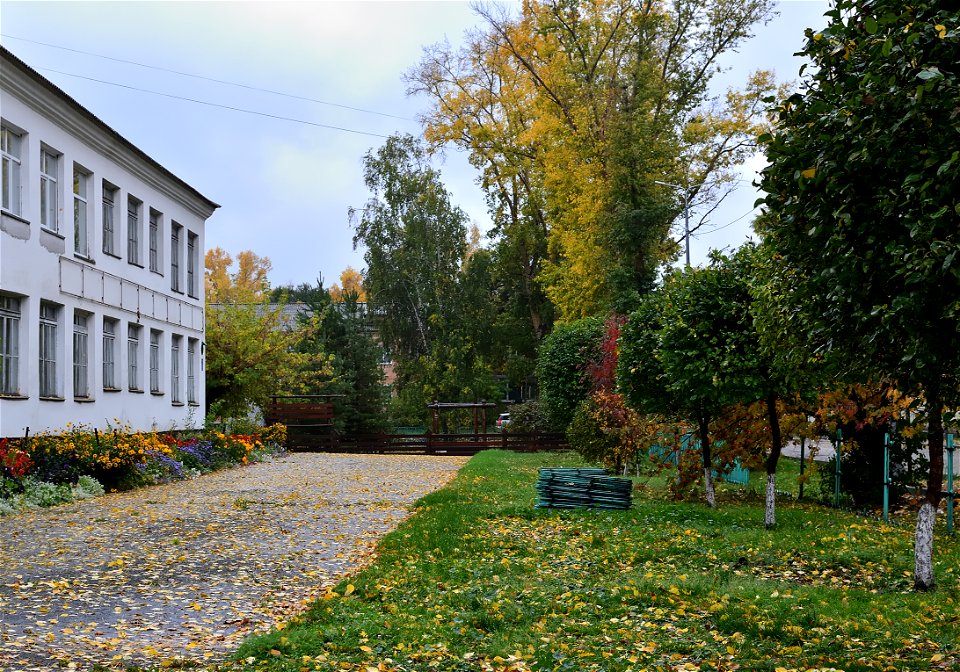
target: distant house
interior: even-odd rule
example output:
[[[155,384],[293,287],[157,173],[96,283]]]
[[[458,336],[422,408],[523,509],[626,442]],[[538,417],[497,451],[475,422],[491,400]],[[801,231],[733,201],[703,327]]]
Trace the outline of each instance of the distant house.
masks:
[[[120,421],[142,431],[202,423],[204,403],[204,312],[203,279],[204,225],[218,206],[170,172],[4,48],[0,47],[0,87],[2,126],[2,211],[0,215],[0,436],[17,436],[79,423],[103,429]]]

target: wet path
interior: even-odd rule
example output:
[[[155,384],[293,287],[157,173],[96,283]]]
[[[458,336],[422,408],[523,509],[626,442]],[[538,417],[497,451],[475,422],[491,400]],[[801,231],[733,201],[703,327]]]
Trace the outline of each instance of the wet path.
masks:
[[[293,454],[268,462],[203,476],[194,480],[106,496],[82,502],[0,518],[0,669],[4,672],[47,670],[61,666],[84,671],[95,664],[120,669],[132,664],[156,665],[187,661],[202,663],[224,659],[245,636],[291,618],[330,584],[367,562],[379,538],[407,516],[410,503],[448,482],[467,459],[451,457]]]

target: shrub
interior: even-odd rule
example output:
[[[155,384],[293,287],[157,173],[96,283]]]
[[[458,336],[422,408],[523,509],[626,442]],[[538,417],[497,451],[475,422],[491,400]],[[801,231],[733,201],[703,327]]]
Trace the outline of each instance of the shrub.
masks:
[[[587,461],[601,464],[620,472],[626,464],[634,460],[646,434],[645,428],[640,416],[634,411],[626,406],[621,395],[607,391],[598,391],[580,404],[567,430],[567,436],[571,446]]]
[[[540,401],[533,400],[517,404],[509,408],[510,418],[509,431],[518,432],[541,432],[558,431],[556,427],[551,423],[544,406]]]
[[[34,480],[28,477],[24,482],[24,492],[22,496],[24,504],[28,507],[47,507],[69,502],[73,500],[72,489],[69,484],[57,484]]]
[[[537,370],[541,399],[552,424],[557,427],[566,427],[571,421],[580,403],[588,397],[593,386],[588,367],[602,359],[602,343],[605,331],[604,320],[595,317],[583,319],[572,323],[558,325],[542,343],[538,357]]]
[[[84,475],[79,478],[77,484],[72,488],[73,495],[75,499],[86,499],[100,496],[105,494],[105,489],[96,479],[91,476]]]

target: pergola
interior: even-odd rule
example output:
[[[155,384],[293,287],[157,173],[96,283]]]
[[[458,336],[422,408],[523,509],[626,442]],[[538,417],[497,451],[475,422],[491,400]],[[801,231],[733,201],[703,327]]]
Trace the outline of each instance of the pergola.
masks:
[[[436,434],[439,433],[441,411],[471,409],[473,413],[473,430],[474,434],[484,433],[487,425],[487,409],[496,408],[498,404],[483,401],[477,402],[442,402],[434,401],[433,403],[427,404],[427,408],[432,409],[432,433]],[[480,432],[480,428],[483,428],[484,432]]]

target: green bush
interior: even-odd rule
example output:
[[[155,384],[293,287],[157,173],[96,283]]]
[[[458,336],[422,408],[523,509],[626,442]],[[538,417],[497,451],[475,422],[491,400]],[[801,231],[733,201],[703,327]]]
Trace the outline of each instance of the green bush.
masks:
[[[543,403],[536,400],[531,400],[509,407],[510,417],[510,422],[506,429],[513,432],[539,432],[562,431],[562,427],[557,427],[551,423]]]
[[[597,317],[590,317],[571,323],[559,324],[543,342],[538,356],[537,371],[541,400],[551,424],[558,428],[566,428],[570,423],[579,404],[590,395],[592,385],[587,369],[589,364],[599,361],[602,355],[601,346],[605,332],[604,319]]]

